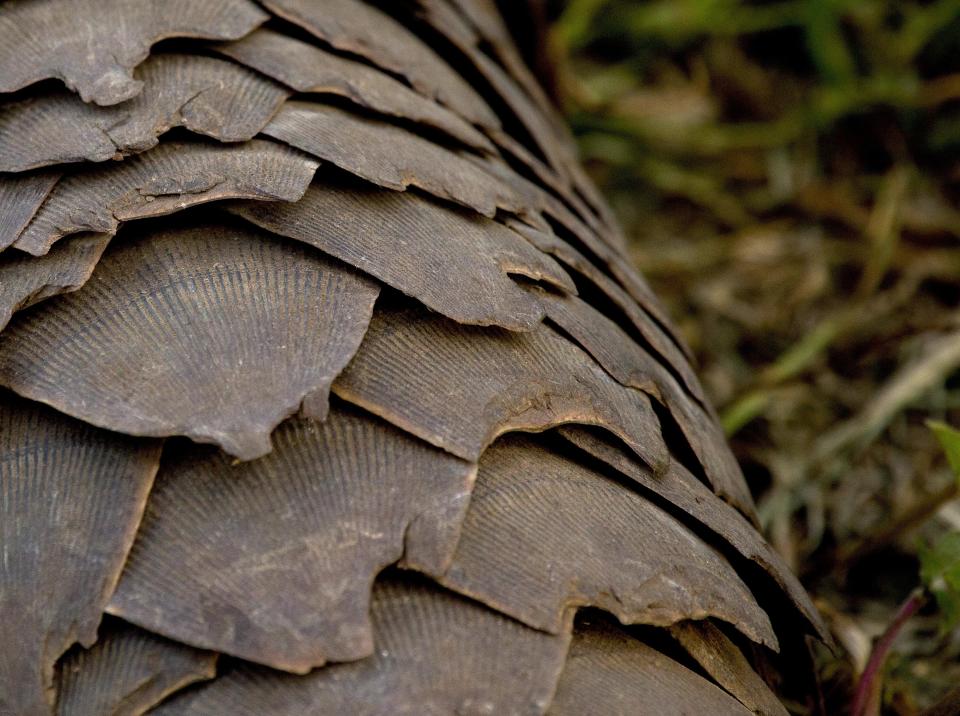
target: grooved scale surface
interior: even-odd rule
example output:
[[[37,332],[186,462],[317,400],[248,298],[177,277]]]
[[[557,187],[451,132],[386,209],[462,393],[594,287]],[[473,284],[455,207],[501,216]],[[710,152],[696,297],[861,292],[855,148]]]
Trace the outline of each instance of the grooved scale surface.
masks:
[[[652,352],[671,370],[676,372],[684,388],[700,402],[705,401],[703,391],[697,378],[676,342],[656,321],[657,311],[648,311],[648,304],[639,304],[626,290],[567,242],[554,235],[545,233],[516,221],[511,221],[510,225],[540,250],[557,258],[561,263],[586,279],[617,309],[622,311]]]
[[[14,245],[21,250],[37,255],[45,254],[55,242],[64,236],[80,231],[115,232],[120,222],[173,213],[193,205],[231,198],[292,201],[302,197],[317,167],[317,162],[288,148],[262,139],[233,148],[199,142],[166,144],[117,164],[107,165],[87,173],[72,174],[60,181]]]
[[[265,134],[285,142],[377,185],[400,191],[412,186],[438,197],[461,204],[491,218],[501,209],[520,215],[530,215],[530,206],[510,188],[478,166],[447,149],[401,127],[358,115],[336,107],[315,102],[287,102],[264,130]]]
[[[489,140],[465,120],[449,110],[412,90],[400,81],[361,62],[345,58],[299,40],[262,28],[238,41],[216,47],[217,51],[303,93],[333,94],[344,97],[361,106],[380,113],[415,122],[437,129],[473,148],[489,152],[495,151]]]
[[[624,385],[644,390],[666,406],[679,427],[715,491],[752,517],[755,510],[753,500],[743,475],[721,432],[711,417],[683,391],[663,365],[643,349],[613,321],[580,299],[572,296],[556,296],[543,291],[537,291],[549,318],[570,335],[616,379]]]
[[[684,619],[700,619],[712,616],[736,625],[750,638],[776,648],[777,641],[767,617],[736,573],[721,555],[660,508],[605,476],[544,448],[529,437],[507,436],[486,450],[480,462],[478,478],[455,557],[440,581],[536,628],[552,631],[562,629],[564,615],[570,606],[596,606],[616,615],[623,622],[666,626]]]
[[[639,714],[655,714],[659,716],[691,716],[705,714],[713,716],[749,716],[751,712],[715,685],[680,664],[609,623],[597,622],[582,627],[575,632],[566,666],[559,683],[554,701],[549,712],[550,716],[582,716],[587,713],[607,716],[635,716]]]
[[[152,44],[160,39],[179,36],[230,39],[240,38],[268,17],[251,0],[166,0],[162,4],[149,0],[7,0],[0,15],[0,92],[10,92],[46,78],[60,78],[85,101],[103,105],[112,105],[131,98],[141,91],[142,83],[132,77],[132,69],[146,57]]]
[[[0,254],[0,332],[5,327],[15,312],[55,295],[75,290],[87,281],[111,238],[109,234],[89,234],[79,236],[63,242],[43,257],[34,257],[15,250]]]
[[[434,203],[413,194],[391,192],[367,187],[340,188],[314,184],[300,201],[292,204],[250,202],[231,209],[264,229],[303,241],[374,276],[434,310],[463,324],[496,325],[515,330],[528,330],[539,324],[544,311],[538,302],[506,275],[510,273],[548,282],[565,291],[576,291],[571,279],[558,264],[497,223]]]
[[[250,231],[214,226],[165,231],[122,241],[105,255],[91,281],[82,289],[39,307],[0,333],[0,382],[25,396],[42,401],[96,425],[139,435],[186,435],[198,441],[215,443],[240,459],[251,459],[270,452],[270,430],[307,400],[307,407],[314,415],[324,415],[328,385],[350,359],[362,339],[379,289],[371,282],[287,242]]]
[[[490,127],[499,127],[499,120],[464,78],[457,74],[436,52],[403,26],[384,13],[360,0],[325,0],[322,4],[309,0],[264,0],[264,5],[282,17],[299,25],[337,49],[361,56],[384,69],[404,78],[419,92],[453,109],[472,123]]]
[[[568,646],[570,632],[555,636],[532,630],[516,622],[409,576],[395,575],[378,581],[371,599],[371,618],[376,636],[376,650],[371,658],[350,664],[331,665],[299,679],[258,667],[241,666],[206,686],[172,700],[156,711],[157,716],[300,716],[307,714],[349,714],[358,716],[507,714],[521,716],[543,714],[549,704]]]
[[[193,645],[215,650],[288,671],[303,673],[328,661],[351,661],[371,655],[374,645],[369,620],[369,594],[374,577],[384,567],[401,559],[430,570],[442,570],[451,559],[476,467],[410,437],[377,419],[335,407],[323,424],[295,418],[274,431],[274,452],[259,460],[237,465],[217,450],[193,448],[164,461],[139,534],[109,611],[151,630]]]
[[[88,646],[95,641],[102,611],[115,585],[140,519],[159,459],[160,445],[154,441],[140,441],[102,431],[0,391],[0,616],[0,713],[34,716],[49,714],[53,703],[53,670],[55,660],[76,640]]]
[[[136,75],[143,84],[143,90],[131,100],[111,107],[101,107],[85,103],[75,95],[66,91],[30,98],[0,107],[0,171],[19,171],[45,165],[84,161],[98,162],[148,149],[158,144],[158,136],[177,125],[225,142],[249,141],[267,122],[290,92],[267,79],[233,63],[213,58],[179,54],[165,54],[151,57],[137,68]]]
[[[144,713],[168,695],[191,683],[212,678],[215,674],[216,657],[215,653],[199,651],[167,640],[114,620],[109,620],[102,628],[97,643],[89,650],[77,649],[68,654],[58,667],[58,681],[57,716],[124,716]]]
[[[763,716],[788,716],[788,712],[761,678],[753,669],[741,651],[715,624],[706,620],[698,622],[682,622],[671,627],[670,633],[707,674],[754,713]]]
[[[0,710],[29,715],[163,712],[215,716],[574,714],[743,714],[743,704],[783,716],[755,673],[766,653],[734,631],[773,646],[780,637],[788,660],[808,626],[825,631],[805,592],[752,525],[753,503],[678,337],[647,284],[629,262],[616,222],[576,160],[571,135],[526,68],[491,0],[0,0],[0,385],[67,415],[2,392],[0,403],[0,698]],[[651,626],[621,628],[595,610],[567,654],[576,610],[586,605]],[[163,464],[152,497],[146,494],[158,460]]]
[[[798,610],[824,639],[829,633],[820,616],[800,583],[780,556],[742,515],[720,499],[677,462],[672,462],[668,471],[659,475],[653,475],[628,452],[604,437],[575,426],[564,426],[559,430],[566,439],[644,487],[665,498],[721,537],[745,557],[759,564],[787,594]]]
[[[0,250],[6,249],[17,239],[23,229],[31,220],[59,179],[60,173],[51,171],[24,175],[0,175]]]
[[[380,311],[375,315],[361,349],[333,387],[335,393],[435,445],[466,459],[476,460],[496,436],[512,430],[539,431],[567,422],[600,425],[620,437],[656,472],[665,469],[670,456],[647,396],[616,383],[579,349],[542,324],[526,334],[470,327],[418,311]]]

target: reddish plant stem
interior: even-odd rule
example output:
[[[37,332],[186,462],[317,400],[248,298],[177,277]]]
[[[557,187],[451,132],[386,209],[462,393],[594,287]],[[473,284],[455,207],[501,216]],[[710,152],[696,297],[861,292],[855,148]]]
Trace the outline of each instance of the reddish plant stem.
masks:
[[[850,716],[880,716],[880,687],[882,683],[882,670],[894,642],[906,622],[916,613],[926,600],[926,592],[921,588],[916,588],[908,597],[899,608],[893,620],[873,647],[870,658],[858,683]]]

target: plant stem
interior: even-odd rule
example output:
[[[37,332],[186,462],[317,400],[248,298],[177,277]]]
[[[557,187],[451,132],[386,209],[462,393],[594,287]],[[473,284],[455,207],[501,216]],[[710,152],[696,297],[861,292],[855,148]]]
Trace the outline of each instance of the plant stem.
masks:
[[[906,622],[916,613],[926,600],[926,592],[918,586],[908,597],[899,608],[893,620],[875,644],[868,662],[858,684],[851,711],[851,716],[880,716],[880,688],[882,684],[882,670],[894,642]]]

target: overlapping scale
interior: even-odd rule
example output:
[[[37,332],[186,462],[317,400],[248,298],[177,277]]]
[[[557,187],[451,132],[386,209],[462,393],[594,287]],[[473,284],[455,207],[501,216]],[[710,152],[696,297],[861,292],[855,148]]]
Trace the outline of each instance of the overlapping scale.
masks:
[[[39,400],[93,424],[131,434],[157,436],[186,435],[198,441],[215,443],[243,460],[269,453],[271,430],[303,404],[309,414],[324,415],[330,383],[352,357],[364,335],[379,289],[374,283],[302,246],[246,228],[215,225],[149,231],[137,239],[126,237],[107,252],[85,288],[47,303],[15,320],[0,336],[0,383],[31,399]]]
[[[142,91],[130,100],[108,108],[86,103],[74,94],[64,91],[36,96],[0,106],[0,171],[18,171],[48,165],[85,161],[98,162],[149,149],[157,144],[159,136],[171,128],[180,126],[224,142],[246,141],[254,137],[265,125],[290,93],[284,88],[254,72],[231,62],[209,57],[183,54],[162,54],[148,58],[134,73],[143,86]]]
[[[488,217],[494,217],[499,209],[533,219],[537,214],[510,186],[500,182],[482,168],[452,151],[402,127],[350,112],[336,106],[317,103],[292,101],[285,104],[263,131],[267,135],[287,143],[377,185],[399,191],[414,187],[440,198],[460,204]]]
[[[203,142],[166,143],[151,151],[123,161],[65,177],[57,184],[15,243],[15,247],[35,255],[43,255],[62,237],[81,231],[115,232],[120,222],[174,213],[190,206],[231,198],[292,201],[301,197],[309,184],[318,165],[316,161],[284,146],[264,140],[257,140],[235,147]]]
[[[109,234],[91,234],[79,235],[59,244],[43,257],[36,257],[17,251],[0,252],[0,332],[7,325],[15,312],[55,295],[76,290],[88,280],[111,238]]]
[[[371,655],[375,645],[369,617],[371,584],[381,569],[400,560],[430,571],[443,570],[452,557],[476,468],[357,410],[334,407],[325,422],[290,419],[274,432],[275,450],[265,458],[237,465],[219,450],[194,448],[164,460],[142,527],[108,611],[145,628],[195,646],[212,649],[283,670],[304,673],[328,661],[352,661]]]
[[[379,10],[359,0],[326,0],[321,4],[308,0],[264,0],[264,5],[273,12],[298,25],[338,50],[361,56],[379,67],[405,79],[417,91],[455,111],[472,123],[488,127],[499,127],[499,119],[464,78],[457,73],[431,48],[401,24]]]
[[[192,683],[215,677],[217,654],[198,650],[161,638],[116,620],[106,619],[96,644],[88,650],[77,649],[69,653],[58,666],[56,716],[124,716],[144,713],[169,695]]]
[[[571,279],[558,264],[511,231],[490,220],[446,207],[412,194],[391,192],[370,187],[340,187],[315,183],[300,201],[292,204],[253,202],[234,207],[233,211],[261,227],[311,245],[379,279],[443,315],[461,323],[498,326],[516,330],[528,330],[540,323],[544,313],[539,302],[508,277],[508,273],[548,282],[562,291],[576,291]]]
[[[0,251],[14,243],[22,231],[35,215],[48,195],[60,178],[60,174],[57,170],[27,174],[0,175]]]
[[[739,649],[716,625],[709,621],[682,622],[672,626],[669,632],[707,674],[751,711],[762,716],[788,716],[788,712],[753,668]]]
[[[372,716],[406,714],[542,714],[549,704],[569,644],[569,631],[555,636],[533,630],[497,613],[408,575],[394,574],[379,580],[372,593],[371,614],[376,641],[374,654],[369,659],[347,664],[332,665],[298,678],[260,667],[241,665],[210,684],[170,700],[156,711],[157,716],[302,716],[306,714],[352,714]]]
[[[113,105],[131,98],[141,91],[143,83],[133,78],[132,69],[146,58],[153,42],[170,37],[200,37],[212,39],[236,39],[251,31],[268,17],[252,0],[167,0],[161,4],[148,0],[9,0],[0,14],[0,92],[10,92],[47,78],[59,78],[84,101],[104,105]]]
[[[635,716],[639,714],[674,716],[709,714],[715,716],[749,716],[753,713],[714,684],[667,656],[604,620],[595,620],[579,627],[574,634],[568,659],[549,712],[549,716],[581,716],[585,714],[602,714],[606,716]]]
[[[23,395],[0,394],[0,643],[0,710],[26,714],[143,713],[214,715],[378,714],[784,713],[752,664],[779,637],[792,646],[805,628],[827,634],[805,591],[754,527],[751,498],[665,311],[628,260],[615,219],[577,162],[568,132],[521,60],[493,0],[169,0],[11,0],[0,5],[0,93],[0,147],[0,383]]]
[[[739,512],[721,499],[676,461],[672,462],[668,471],[659,475],[654,475],[635,460],[631,454],[605,436],[573,426],[564,426],[559,429],[561,434],[576,446],[606,463],[622,474],[678,507],[704,526],[724,539],[742,555],[757,564],[778,584],[810,626],[825,640],[829,640],[829,633],[814,605],[800,583],[780,556]]]
[[[0,616],[0,713],[33,716],[49,714],[53,704],[54,661],[77,640],[88,647],[96,640],[98,625],[134,538],[157,467],[160,451],[160,442],[138,440],[103,431],[0,391]]]
[[[259,29],[237,42],[216,46],[217,51],[302,93],[332,94],[344,97],[362,107],[387,115],[437,129],[475,149],[487,152],[495,151],[485,136],[460,116],[412,90],[402,82],[361,62],[340,56],[314,45],[265,29]]]
[[[670,458],[657,418],[646,395],[616,383],[584,353],[544,324],[526,333],[466,326],[417,310],[391,310],[386,307],[376,312],[360,350],[332,387],[335,394],[380,416],[432,444],[466,459],[475,460],[497,436],[513,430],[540,431],[564,423],[599,425],[617,435],[657,472],[665,470]]]
[[[482,457],[477,481],[454,559],[440,580],[444,583],[534,627],[555,632],[562,629],[566,612],[573,606],[597,606],[617,616],[623,622],[668,626],[682,620],[715,617],[734,625],[753,640],[775,648],[778,643],[767,616],[733,568],[716,550],[656,505],[617,482],[526,437],[507,436],[488,448]]]
[[[540,290],[537,294],[545,307],[547,315],[589,353],[616,379],[624,385],[644,390],[667,407],[715,491],[750,516],[754,516],[755,508],[751,494],[741,471],[714,419],[684,392],[662,364],[639,346],[620,326],[584,301],[574,296],[559,296]]]

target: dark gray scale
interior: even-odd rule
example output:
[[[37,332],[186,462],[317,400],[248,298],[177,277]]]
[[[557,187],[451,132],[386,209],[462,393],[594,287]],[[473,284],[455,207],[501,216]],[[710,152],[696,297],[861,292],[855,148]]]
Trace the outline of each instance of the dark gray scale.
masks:
[[[559,262],[587,280],[610,302],[624,314],[643,339],[657,355],[663,364],[678,375],[685,390],[703,404],[706,399],[698,379],[684,356],[683,346],[668,331],[661,327],[659,302],[648,303],[640,302],[623,287],[567,242],[553,234],[539,231],[513,219],[507,223],[540,250],[557,258]]]
[[[456,72],[431,48],[397,21],[361,0],[324,0],[323,5],[307,0],[265,0],[266,7],[288,21],[295,23],[336,49],[360,56],[383,69],[403,78],[421,94],[442,104],[473,124],[494,128],[500,127],[498,118],[464,78]]]
[[[496,437],[512,430],[541,431],[566,422],[601,426],[619,437],[656,472],[665,470],[671,458],[647,395],[618,384],[572,343],[543,324],[526,333],[468,327],[418,310],[382,310],[376,313],[360,350],[332,387],[335,394],[378,415],[425,440],[465,459],[476,460]]]
[[[143,85],[141,92],[128,101],[107,108],[86,103],[74,94],[64,91],[37,96],[0,106],[0,171],[21,171],[40,166],[86,161],[99,162],[150,149],[158,143],[158,137],[173,127],[180,127],[225,142],[249,141],[263,128],[291,92],[266,78],[237,64],[215,58],[180,54],[162,54],[149,58],[135,70],[135,75]]]
[[[667,473],[654,475],[618,444],[597,433],[574,426],[563,426],[558,430],[566,439],[589,454],[601,460],[650,491],[659,495],[688,514],[698,522],[725,540],[743,556],[756,563],[773,578],[793,603],[799,613],[822,638],[828,639],[828,629],[802,586],[781,557],[763,538],[742,514],[717,496],[679,463],[673,460]]]
[[[533,630],[495,612],[423,581],[400,573],[381,578],[374,587],[369,611],[375,635],[375,651],[370,658],[352,663],[331,665],[299,678],[260,667],[240,664],[214,681],[168,701],[154,712],[159,716],[302,716],[306,714],[355,714],[363,716],[477,714],[537,715],[546,712],[567,652],[570,624],[559,636]]]
[[[74,649],[58,663],[56,716],[92,716],[142,714],[171,694],[189,685],[215,676],[217,656],[214,652],[197,650],[154,635],[109,617],[102,626],[96,643],[89,649]]]
[[[714,419],[684,391],[663,365],[635,342],[622,328],[584,301],[574,296],[559,296],[538,289],[537,293],[545,308],[547,316],[568,334],[621,384],[643,390],[669,410],[715,491],[750,516],[755,515],[753,501],[743,475]]]
[[[412,90],[402,82],[383,72],[358,61],[340,56],[316,46],[267,29],[259,29],[239,41],[215,46],[217,51],[302,93],[330,94],[343,97],[360,106],[382,114],[417,123],[440,131],[474,149],[485,152],[495,152],[489,140],[466,120],[428,98]]]
[[[165,459],[123,576],[108,608],[112,614],[173,639],[291,672],[304,673],[329,661],[353,661],[373,654],[375,637],[370,624],[370,588],[379,570],[400,560],[426,570],[442,572],[452,557],[476,470],[475,466],[428,445],[375,418],[347,408],[335,407],[323,423],[294,418],[273,432],[274,451],[259,460],[238,464],[217,449],[188,448]]]
[[[158,441],[139,440],[103,431],[0,390],[0,616],[0,713],[34,716],[50,713],[54,703],[54,663],[75,641],[89,647],[96,641],[98,624],[118,578],[137,529],[158,464],[161,446]]]
[[[12,245],[39,209],[48,195],[60,178],[60,173],[56,171],[47,171],[27,174],[0,174],[0,251]]]
[[[574,634],[568,659],[549,712],[550,716],[581,716],[585,714],[602,714],[606,716],[633,716],[637,715],[680,716],[707,714],[719,716],[748,716],[754,713],[710,681],[605,620],[595,620],[579,625]]]
[[[0,14],[0,92],[10,92],[47,78],[59,78],[84,101],[104,105],[113,105],[137,95],[142,89],[142,82],[133,78],[132,69],[146,58],[153,43],[169,37],[200,37],[212,39],[235,39],[247,34],[266,19],[267,15],[252,0],[168,0],[161,4],[148,0],[8,0]]]
[[[450,150],[402,127],[359,115],[334,106],[311,102],[292,101],[285,104],[264,130],[265,134],[311,154],[376,185],[400,191],[415,187],[437,197],[460,204],[488,217],[494,217],[499,209],[533,220],[537,213],[512,187],[499,181],[487,171]],[[363,152],[354,151],[359,146],[365,147]]]
[[[668,626],[682,620],[714,617],[736,626],[751,639],[775,649],[778,644],[768,618],[730,564],[714,549],[655,504],[613,480],[526,437],[506,436],[485,451],[457,550],[450,567],[439,579],[447,586],[475,598],[540,630],[560,632],[569,607],[596,606],[616,615],[621,622]]]
[[[788,712],[776,697],[770,688],[754,670],[738,647],[733,642],[717,625],[708,620],[679,622],[670,628],[670,634],[710,677],[754,713],[766,716],[788,716]]]
[[[784,713],[759,674],[787,659],[806,632],[827,633],[807,594],[755,527],[752,499],[677,335],[648,285],[630,264],[610,212],[577,162],[570,136],[513,47],[494,0],[169,0],[10,0],[0,5],[0,94],[0,144],[0,387],[0,457],[0,711],[21,714],[367,715],[715,714]]]
[[[79,288],[88,280],[111,238],[111,234],[82,234],[60,243],[44,256],[38,258],[16,250],[0,253],[0,332],[8,324],[14,313],[55,295],[70,292]]]
[[[353,356],[364,335],[379,288],[369,280],[300,246],[247,229],[200,225],[194,228],[154,231],[134,240],[129,237],[107,252],[88,284],[17,319],[0,335],[0,383],[27,397],[42,401],[93,424],[131,434],[156,436],[185,435],[198,441],[214,443],[243,460],[269,453],[271,430],[300,407],[319,418],[325,414],[330,383]]]
[[[515,233],[493,221],[435,203],[413,193],[397,193],[371,187],[340,187],[315,183],[301,200],[291,204],[252,202],[235,206],[230,209],[259,227],[309,244],[377,278],[440,313],[460,323],[498,326],[515,330],[530,330],[539,324],[544,314],[541,303],[508,276],[515,275],[550,284],[554,288],[568,293],[576,290],[570,277],[551,257],[539,251]]]
[[[476,35],[471,32],[468,39],[475,44],[481,41],[488,43],[496,57],[537,104],[539,111],[545,114],[560,136],[569,131],[558,111],[548,98],[515,47],[509,29],[501,16],[494,0],[454,0],[451,5],[461,12],[476,31]],[[429,11],[431,7],[443,4],[447,0],[418,0],[419,5]],[[444,25],[433,23],[437,30],[446,34],[450,32]],[[461,28],[458,22],[453,31],[457,31]],[[443,13],[442,18],[446,19],[447,15]]]
[[[170,214],[194,205],[227,199],[294,200],[302,197],[319,163],[294,150],[266,140],[256,140],[235,147],[203,142],[168,143],[119,163],[113,163],[66,176],[57,184],[15,243],[15,247],[35,255],[43,255],[62,237],[83,231],[115,233],[121,222]]]

